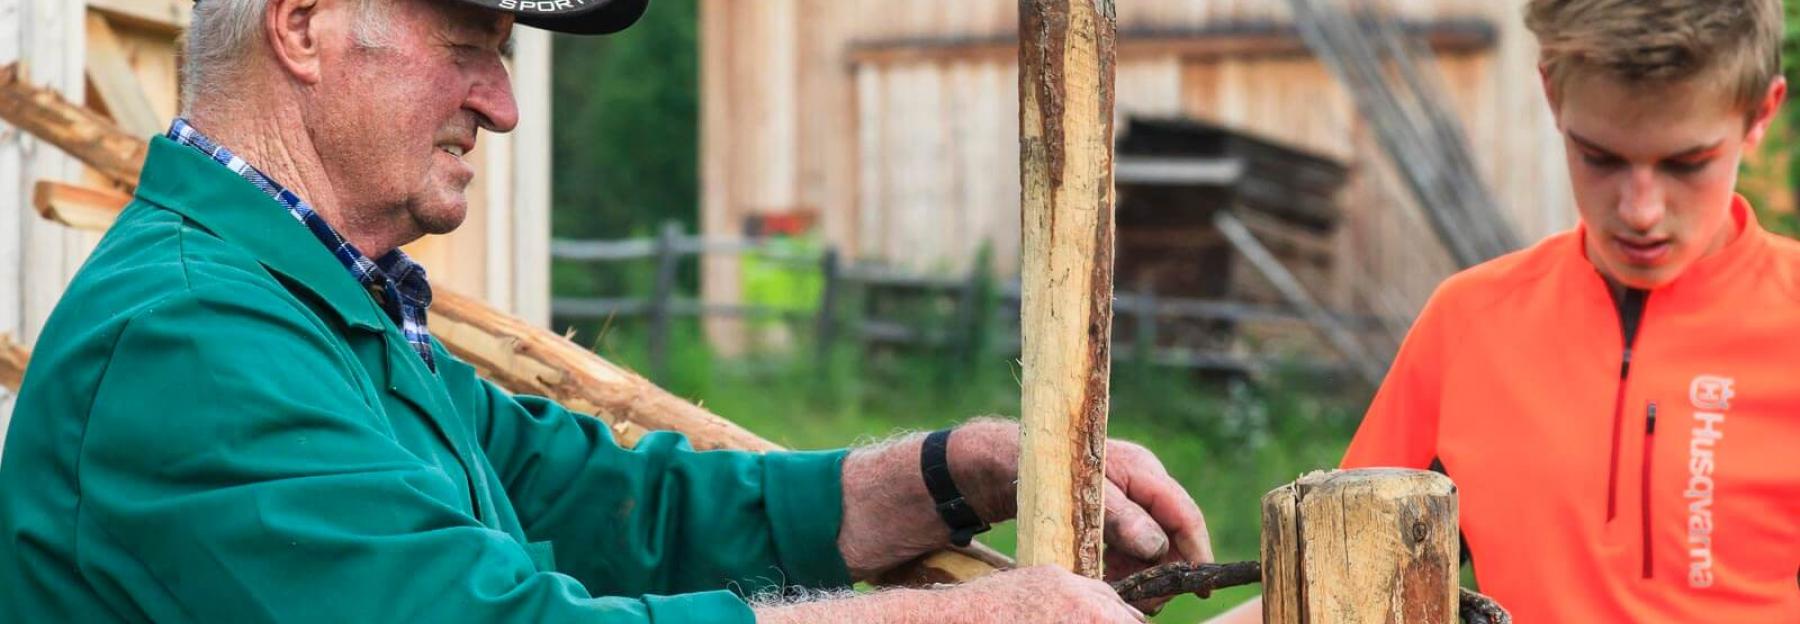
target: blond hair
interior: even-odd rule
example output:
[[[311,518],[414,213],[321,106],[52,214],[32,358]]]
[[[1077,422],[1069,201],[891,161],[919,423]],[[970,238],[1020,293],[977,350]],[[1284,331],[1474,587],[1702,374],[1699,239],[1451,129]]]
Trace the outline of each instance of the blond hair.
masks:
[[[1773,80],[1779,75],[1783,17],[1781,0],[1531,0],[1526,9],[1525,24],[1537,37],[1541,50],[1540,61],[1553,88],[1559,90],[1574,76],[1600,74],[1632,84],[1659,85],[1702,79],[1725,89],[1740,109],[1753,114]]]

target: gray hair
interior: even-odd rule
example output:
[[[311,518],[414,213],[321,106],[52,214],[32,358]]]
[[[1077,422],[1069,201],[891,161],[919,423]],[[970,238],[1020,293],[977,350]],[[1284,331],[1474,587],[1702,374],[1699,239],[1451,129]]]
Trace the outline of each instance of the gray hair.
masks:
[[[187,115],[197,99],[226,91],[238,80],[256,45],[264,41],[263,20],[270,0],[205,0],[197,3],[193,10],[191,23],[185,34],[185,50],[182,66],[182,109]],[[354,0],[357,14],[351,30],[355,45],[367,48],[382,48],[388,40],[390,25],[386,9],[391,0]]]

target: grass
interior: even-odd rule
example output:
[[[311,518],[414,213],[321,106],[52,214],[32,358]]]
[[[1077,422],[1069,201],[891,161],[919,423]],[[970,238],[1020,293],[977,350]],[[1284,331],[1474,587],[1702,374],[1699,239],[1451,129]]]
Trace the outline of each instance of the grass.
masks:
[[[1258,554],[1260,496],[1306,471],[1335,466],[1367,401],[1364,392],[1280,372],[1256,383],[1197,380],[1180,373],[1121,365],[1113,376],[1110,433],[1143,444],[1158,454],[1173,475],[1189,489],[1206,513],[1217,556],[1224,561],[1255,559]],[[1016,363],[992,354],[961,362],[933,355],[867,354],[844,348],[818,363],[807,348],[733,359],[715,358],[699,339],[696,325],[679,322],[670,341],[669,379],[659,380],[665,387],[782,444],[795,448],[832,448],[907,431],[932,429],[980,415],[1017,415],[1019,400]],[[584,326],[576,338],[611,359],[642,371],[647,359],[640,324],[634,321]],[[1154,621],[1192,623],[1254,596],[1255,587],[1221,591],[1208,601],[1185,596],[1172,602]],[[1015,537],[1010,522],[983,536],[982,541],[1009,553]]]

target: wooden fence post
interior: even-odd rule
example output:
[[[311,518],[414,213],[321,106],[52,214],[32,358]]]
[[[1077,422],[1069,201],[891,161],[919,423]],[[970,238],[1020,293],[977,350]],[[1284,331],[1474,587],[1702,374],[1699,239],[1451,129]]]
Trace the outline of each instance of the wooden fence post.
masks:
[[[1093,578],[1100,576],[1104,456],[1108,407],[1114,252],[1113,123],[1116,40],[1116,17],[1112,0],[1021,0],[1020,9],[1019,95],[1020,99],[1022,213],[1022,446],[1019,494],[1019,559],[1023,565],[1058,565]]]
[[[818,307],[815,337],[815,344],[818,362],[822,367],[828,365],[836,337],[838,299],[842,288],[838,252],[836,246],[828,246],[822,255],[820,269],[822,278],[821,299]]]
[[[650,312],[649,345],[650,368],[653,380],[659,383],[666,383],[670,380],[667,361],[668,339],[676,277],[680,257],[676,248],[680,238],[683,234],[681,223],[671,220],[665,222],[658,238],[656,250],[657,272]]]
[[[953,351],[952,355],[958,367],[969,367],[975,365],[975,357],[981,347],[977,343],[980,336],[979,328],[983,277],[980,266],[973,266],[960,286],[957,295],[957,307],[956,316],[950,337]]]
[[[1267,624],[1379,624],[1389,622],[1416,624],[1455,624],[1458,620],[1458,577],[1459,561],[1456,488],[1446,476],[1427,471],[1392,469],[1315,472],[1267,494],[1262,500],[1262,544],[1264,620]]]
[[[1134,298],[1134,345],[1133,354],[1138,366],[1147,368],[1154,366],[1158,346],[1157,313],[1157,295],[1155,285],[1146,282]]]

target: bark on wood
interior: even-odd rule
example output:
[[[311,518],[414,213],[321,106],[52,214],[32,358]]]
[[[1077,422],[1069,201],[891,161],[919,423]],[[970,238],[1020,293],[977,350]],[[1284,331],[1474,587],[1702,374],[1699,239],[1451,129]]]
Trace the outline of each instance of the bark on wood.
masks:
[[[1108,398],[1114,233],[1113,134],[1116,18],[1111,0],[1027,0],[1020,3],[1019,75],[1023,249],[1022,298],[1023,446],[1019,494],[1020,561],[1025,565],[1055,564],[1094,578],[1100,575],[1104,452]]]
[[[1220,564],[1207,564],[1180,562],[1162,565],[1134,574],[1111,585],[1123,600],[1135,602],[1198,592],[1204,594],[1219,589],[1246,585],[1259,582],[1261,575],[1260,562],[1251,561]]]
[[[85,108],[71,104],[56,91],[27,84],[17,64],[0,67],[0,118],[52,144],[94,168],[121,185],[134,186],[148,149],[145,141],[122,131],[103,117]]]
[[[29,351],[23,347],[13,342],[11,336],[6,334],[0,334],[0,386],[10,391],[16,392],[20,387],[25,369],[29,359]]]
[[[696,449],[780,450],[778,446],[699,406],[671,394],[633,372],[616,365],[561,336],[509,316],[480,301],[446,291],[436,293],[433,304],[432,330],[452,353],[479,368],[487,378],[514,393],[543,395],[605,421],[623,445],[632,445],[648,431],[667,430],[685,434]],[[14,66],[0,67],[0,118],[27,132],[46,139],[125,187],[134,188],[148,146],[92,112],[19,82]],[[39,209],[47,218],[96,231],[109,227],[121,203],[118,196],[88,189],[53,184],[39,187]],[[889,574],[897,580],[967,581],[1009,564],[1004,555],[978,544],[969,549],[950,549],[929,554]],[[6,364],[0,361],[0,381],[5,381]]]
[[[1373,469],[1310,474],[1264,497],[1263,529],[1265,621],[1271,624],[1376,624],[1388,622],[1451,624],[1458,618],[1458,582],[1457,502],[1455,488],[1448,478],[1430,471]]]

